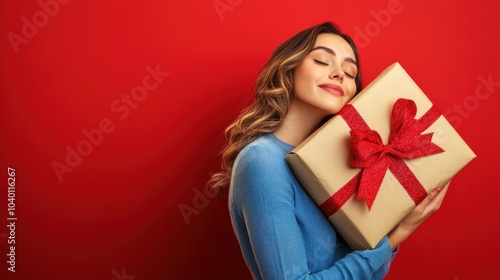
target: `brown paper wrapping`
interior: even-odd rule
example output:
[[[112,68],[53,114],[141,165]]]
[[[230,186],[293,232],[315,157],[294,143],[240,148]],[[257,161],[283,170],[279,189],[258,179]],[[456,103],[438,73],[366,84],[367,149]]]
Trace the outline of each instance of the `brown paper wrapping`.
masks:
[[[350,128],[341,116],[334,116],[286,156],[286,160],[300,183],[316,203],[320,205],[357,174],[361,169],[349,167]],[[337,231],[354,250],[374,248],[416,205],[391,172],[387,170],[379,191],[370,212],[364,200],[358,201],[355,194],[345,203],[341,209],[328,218]],[[413,100],[417,106],[417,119],[432,107],[432,103],[401,66],[397,61],[385,70],[350,102],[357,110],[371,129],[377,131],[387,144],[390,131],[390,120],[392,108],[397,99],[404,98]],[[434,132],[432,141],[446,151],[445,152],[420,158],[405,161],[428,193],[438,186],[443,186],[447,182],[476,156],[456,131],[444,117],[440,116],[424,133]]]

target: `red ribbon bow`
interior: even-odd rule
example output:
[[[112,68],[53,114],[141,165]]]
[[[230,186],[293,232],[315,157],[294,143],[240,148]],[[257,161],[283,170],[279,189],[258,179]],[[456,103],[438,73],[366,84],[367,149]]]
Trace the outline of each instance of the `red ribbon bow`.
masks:
[[[333,214],[357,191],[357,198],[365,200],[370,210],[388,168],[409,194],[413,201],[417,204],[426,197],[427,192],[402,159],[413,159],[443,152],[442,148],[431,142],[433,133],[420,134],[426,129],[442,114],[433,106],[419,120],[415,119],[417,109],[414,101],[400,98],[396,101],[393,107],[391,119],[391,129],[388,144],[384,144],[379,134],[370,128],[352,105],[347,104],[339,113],[351,128],[352,150],[350,160],[351,168],[361,168],[360,172],[319,207],[328,217]]]

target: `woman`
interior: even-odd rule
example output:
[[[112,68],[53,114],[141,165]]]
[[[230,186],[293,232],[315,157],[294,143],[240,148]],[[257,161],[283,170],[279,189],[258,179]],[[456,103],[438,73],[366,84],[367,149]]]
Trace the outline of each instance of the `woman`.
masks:
[[[325,119],[335,114],[356,94],[361,91],[362,84],[358,55],[353,41],[332,23],[323,23],[302,31],[281,45],[275,50],[258,79],[255,90],[256,96],[254,103],[239,116],[226,130],[227,144],[223,152],[221,172],[215,174],[209,182],[213,191],[220,193],[229,193],[229,207],[233,228],[241,247],[244,258],[254,278],[261,279],[382,279],[386,274],[400,244],[432,213],[438,209],[445,195],[448,184],[442,189],[437,188],[423,201],[391,232],[373,250],[351,251],[316,205],[298,183],[284,160],[284,156],[313,132]]]

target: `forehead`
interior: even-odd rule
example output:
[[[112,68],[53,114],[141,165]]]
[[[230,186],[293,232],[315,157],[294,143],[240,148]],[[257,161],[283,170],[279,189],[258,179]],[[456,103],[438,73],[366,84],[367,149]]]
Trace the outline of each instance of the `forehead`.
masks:
[[[339,55],[348,56],[354,58],[354,54],[353,50],[349,44],[348,45],[347,41],[340,36],[336,34],[326,33],[321,33],[323,34],[319,34],[314,45],[314,47],[323,46],[323,47],[327,47],[333,50]]]

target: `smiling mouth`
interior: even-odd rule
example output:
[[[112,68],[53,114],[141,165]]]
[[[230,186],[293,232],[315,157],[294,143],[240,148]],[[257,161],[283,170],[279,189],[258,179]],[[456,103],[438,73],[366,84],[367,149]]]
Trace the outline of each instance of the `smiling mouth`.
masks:
[[[325,85],[320,85],[319,87],[328,92],[333,94],[337,96],[343,97],[344,96],[344,92],[342,88],[336,85],[332,84],[323,84]]]

